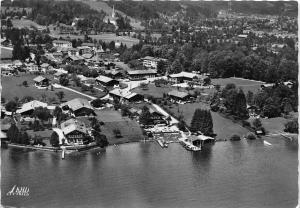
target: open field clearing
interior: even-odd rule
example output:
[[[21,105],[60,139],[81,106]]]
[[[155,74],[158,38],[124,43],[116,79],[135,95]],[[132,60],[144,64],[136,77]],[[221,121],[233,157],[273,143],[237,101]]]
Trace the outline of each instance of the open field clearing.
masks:
[[[122,117],[119,111],[111,110],[99,110],[101,111],[96,111],[98,121],[104,121],[104,125],[101,126],[101,129],[102,133],[106,135],[109,142],[111,144],[127,143],[128,142],[139,141],[143,138],[142,131],[138,123],[134,120],[132,120],[126,117]],[[123,137],[117,138],[114,134],[114,130],[116,129],[120,130],[121,136]]]
[[[212,79],[212,84],[218,84],[222,86],[220,87],[224,87],[228,84],[231,83],[235,84],[238,88],[240,87],[243,89],[244,93],[247,93],[248,91],[257,92],[260,88],[263,83],[264,85],[264,82],[259,81],[255,81],[243,79],[231,77],[232,78],[224,78]]]
[[[213,129],[215,134],[217,134],[217,139],[228,139],[234,134],[240,135],[241,137],[249,132],[247,129],[232,121],[223,117],[217,113],[211,111],[211,113],[213,121]],[[177,105],[179,106],[173,105],[172,104],[172,108],[170,108],[165,106],[165,108],[167,108],[177,116],[182,115],[184,116],[184,120],[189,127],[190,124],[194,113],[197,108],[208,109],[210,108],[206,105],[202,103],[190,103],[192,104]]]
[[[65,94],[65,96],[63,100],[68,100],[76,98],[83,98],[87,99],[87,97],[81,95],[71,91],[63,89],[55,89],[54,87],[54,91],[42,89],[37,89],[34,85],[33,79],[38,76],[37,75],[27,74],[23,75],[18,76],[20,77],[13,76],[9,77],[1,77],[2,92],[1,96],[5,98],[7,101],[10,100],[14,99],[14,97],[19,97],[20,99],[24,97],[25,96],[31,96],[35,98],[36,99],[41,99],[41,98],[44,93],[47,97],[47,99],[55,97],[57,101],[58,101],[57,97],[55,93],[59,91],[63,91]],[[27,81],[28,83],[28,87],[26,87],[22,85],[23,81]],[[51,79],[52,76],[46,75],[42,75]]]

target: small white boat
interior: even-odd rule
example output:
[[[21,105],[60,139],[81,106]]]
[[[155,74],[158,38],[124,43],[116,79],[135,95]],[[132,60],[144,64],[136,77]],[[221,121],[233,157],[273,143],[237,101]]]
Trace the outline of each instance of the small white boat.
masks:
[[[272,144],[264,140],[264,145],[268,146],[272,146]]]

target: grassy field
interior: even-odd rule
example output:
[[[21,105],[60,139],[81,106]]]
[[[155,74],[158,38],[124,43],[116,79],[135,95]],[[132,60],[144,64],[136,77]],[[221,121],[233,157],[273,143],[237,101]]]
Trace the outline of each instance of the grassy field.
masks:
[[[267,133],[272,134],[278,133],[278,131],[279,131],[283,132],[285,127],[284,126],[288,121],[292,119],[288,119],[281,117],[277,117],[275,118],[262,118],[260,119],[263,126],[267,132]],[[254,118],[249,118],[248,120],[252,125]],[[296,114],[292,117],[296,118],[299,116]]]
[[[35,22],[31,20],[23,20],[15,19],[11,21],[13,22],[12,23],[14,27],[19,28],[31,28],[31,26],[38,28],[41,28],[46,29],[46,27],[38,24]]]
[[[238,124],[233,122],[230,120],[223,117],[217,113],[211,111],[213,122],[214,127],[213,128],[215,134],[217,134],[217,139],[228,139],[230,138],[232,134],[237,134],[241,136],[245,135],[248,131],[248,130]],[[197,108],[208,109],[210,108],[206,105],[201,103],[190,103],[192,104],[177,105],[179,106],[173,105],[172,104],[172,108],[166,107],[177,116],[182,115],[184,116],[184,119],[187,125],[189,126],[191,122],[194,113]]]
[[[131,91],[137,93],[144,95],[148,95],[152,96],[156,98],[163,98],[163,94],[166,93],[166,94],[171,91],[174,90],[178,90],[178,88],[170,85],[161,85],[161,87],[157,87],[153,84],[148,84],[148,88],[147,89],[143,89],[140,87],[135,88]],[[195,90],[200,90],[200,92],[206,93],[209,94],[213,93],[216,90],[212,89],[204,89],[202,90],[195,88],[197,89],[191,90],[187,90],[183,88],[179,88],[179,91],[182,91],[193,94]]]
[[[260,81],[256,81],[241,79],[232,77],[230,78],[224,78],[212,79],[212,84],[218,84],[222,86],[220,87],[224,87],[228,84],[231,83],[235,84],[239,89],[240,86],[243,90],[245,94],[246,93],[249,91],[251,91],[255,93],[260,89],[260,86],[264,83]]]
[[[4,59],[11,59],[12,57],[12,50],[11,50],[4,48],[1,47],[1,60]]]
[[[18,77],[13,76],[9,77],[1,77],[2,92],[1,96],[5,98],[7,100],[6,101],[14,99],[17,95],[20,99],[24,97],[25,96],[31,96],[35,98],[36,99],[41,99],[41,98],[44,93],[47,97],[48,98],[46,99],[55,97],[58,102],[57,96],[54,94],[59,91],[63,91],[65,94],[64,100],[68,100],[76,98],[86,98],[87,100],[87,97],[81,95],[71,91],[63,89],[54,89],[54,91],[41,89],[37,89],[34,85],[33,79],[37,76],[28,74],[26,75],[21,75]],[[27,87],[22,86],[23,81],[27,80],[29,86]],[[51,76],[47,75],[45,75],[45,77],[50,77],[51,79]]]
[[[136,44],[140,41],[138,39],[126,36],[116,36],[116,34],[114,33],[102,33],[104,34],[93,35],[89,35],[92,39],[101,40],[107,43],[111,42],[112,41],[119,42],[125,44],[126,44],[127,47],[132,47],[132,45]],[[69,37],[72,39],[84,39],[84,35],[60,34],[54,34],[54,33],[50,35],[55,38],[60,38],[60,37],[64,38],[68,38]]]
[[[163,98],[163,94],[166,93],[170,92],[172,90],[176,88],[172,87],[169,85],[158,87],[157,87],[153,84],[149,84],[147,89],[146,90],[139,87],[136,88],[131,91],[137,93],[144,95],[148,95],[152,96],[156,98]]]
[[[110,144],[119,144],[123,143],[139,141],[143,139],[142,131],[138,123],[135,121],[128,118],[124,117],[121,116],[120,112],[113,110],[108,109],[110,110],[106,110],[96,111],[97,117],[99,121],[103,121],[105,125],[101,126],[102,133],[106,135],[108,140]],[[116,138],[113,132],[114,129],[119,129],[121,133],[122,137],[120,138]]]

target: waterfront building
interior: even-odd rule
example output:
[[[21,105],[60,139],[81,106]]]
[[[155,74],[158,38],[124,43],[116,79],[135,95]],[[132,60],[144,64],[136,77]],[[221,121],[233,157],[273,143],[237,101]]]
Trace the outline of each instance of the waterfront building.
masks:
[[[82,145],[88,143],[88,137],[89,135],[86,127],[84,123],[79,121],[75,119],[70,119],[62,123],[61,124],[61,129],[63,133],[66,140],[65,141],[66,144],[77,145]]]

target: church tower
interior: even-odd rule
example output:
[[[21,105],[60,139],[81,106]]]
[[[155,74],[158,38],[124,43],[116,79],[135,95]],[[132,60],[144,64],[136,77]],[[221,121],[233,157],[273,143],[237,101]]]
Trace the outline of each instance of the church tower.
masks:
[[[114,6],[113,4],[112,17],[113,18],[115,18],[115,13]]]

